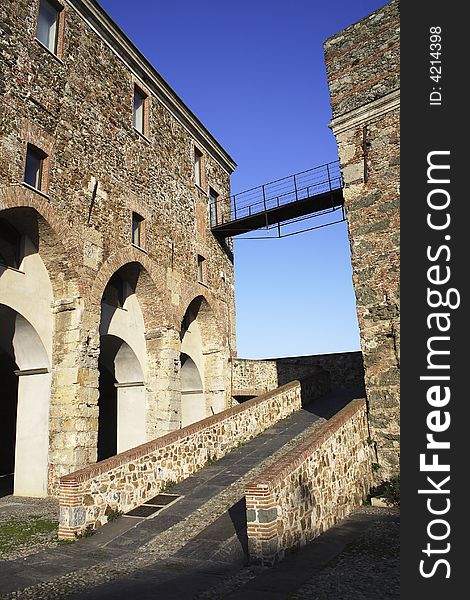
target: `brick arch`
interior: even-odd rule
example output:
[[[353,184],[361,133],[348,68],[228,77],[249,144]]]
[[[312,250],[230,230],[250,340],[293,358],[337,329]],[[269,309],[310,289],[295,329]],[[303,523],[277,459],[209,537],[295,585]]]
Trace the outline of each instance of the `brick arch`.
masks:
[[[77,260],[82,254],[78,237],[70,226],[53,208],[47,200],[36,193],[22,187],[14,187],[0,193],[0,214],[14,225],[22,232],[32,238],[45,265],[51,281],[55,300],[77,296],[81,295],[81,282],[79,277]]]
[[[127,264],[136,263],[141,266],[135,291],[144,316],[145,325],[147,330],[169,325],[167,322],[169,318],[164,308],[170,304],[165,287],[160,284],[165,278],[163,269],[157,267],[147,256],[137,249],[132,247],[119,250],[110,256],[102,266],[95,278],[90,292],[87,297],[87,303],[91,306],[99,306],[106,286],[114,273]]]

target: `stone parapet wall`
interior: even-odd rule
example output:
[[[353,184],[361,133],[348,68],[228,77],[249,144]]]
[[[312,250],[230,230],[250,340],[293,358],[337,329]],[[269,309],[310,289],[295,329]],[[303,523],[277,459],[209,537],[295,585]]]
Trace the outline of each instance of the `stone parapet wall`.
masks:
[[[107,522],[107,515],[116,510],[127,512],[158,494],[168,483],[181,481],[203,467],[208,461],[220,459],[230,451],[301,408],[301,384],[297,380],[278,389],[198,422],[61,478],[60,483],[60,516],[59,539],[72,539],[87,528],[97,528]]]
[[[262,360],[235,358],[232,362],[232,372],[233,376],[232,387],[234,396],[256,395],[275,388],[290,381],[312,376],[323,370],[328,373],[331,389],[355,389],[362,390],[364,386],[364,376],[362,352],[346,352],[320,355],[278,358]]]
[[[266,565],[271,565],[284,557],[285,553],[304,545],[345,517],[360,505],[369,492],[372,478],[372,468],[365,399],[354,400],[320,427],[313,436],[298,445],[276,463],[258,475],[257,479],[246,486],[247,526],[250,560]]]

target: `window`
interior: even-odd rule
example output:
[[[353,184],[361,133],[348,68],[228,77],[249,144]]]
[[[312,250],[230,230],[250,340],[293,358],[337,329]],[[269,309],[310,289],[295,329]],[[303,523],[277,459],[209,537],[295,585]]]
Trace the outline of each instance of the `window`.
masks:
[[[199,283],[201,283],[205,284],[206,282],[206,267],[205,262],[206,262],[204,257],[198,254],[197,259],[197,279]]]
[[[203,156],[201,152],[196,148],[194,150],[194,181],[198,186],[202,187],[202,166]]]
[[[20,260],[20,249],[21,235],[5,220],[0,218],[0,265],[17,269],[19,268]]]
[[[62,7],[56,3],[48,0],[41,0],[38,18],[37,33],[37,39],[47,48],[53,53],[57,53],[59,33],[59,18]]]
[[[210,220],[210,224],[212,227],[218,224],[218,211],[220,214],[220,207],[218,206],[219,202],[219,194],[209,187],[209,200]]]
[[[137,131],[143,135],[147,135],[147,119],[148,97],[141,89],[136,86],[134,88],[134,127]]]
[[[144,218],[133,211],[132,216],[132,243],[136,246],[143,248],[145,239],[144,238]]]
[[[36,188],[38,190],[43,191],[44,187],[44,165],[47,155],[41,150],[29,143],[27,146],[26,162],[25,167],[24,182],[32,187]]]

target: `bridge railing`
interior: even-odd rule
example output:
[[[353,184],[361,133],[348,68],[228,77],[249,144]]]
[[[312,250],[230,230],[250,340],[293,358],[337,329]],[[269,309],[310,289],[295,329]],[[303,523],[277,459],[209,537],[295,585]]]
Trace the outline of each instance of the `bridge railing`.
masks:
[[[225,199],[210,200],[210,214],[212,227],[247,217],[328,192],[343,187],[342,175],[340,169],[339,160],[312,168],[242,192]]]

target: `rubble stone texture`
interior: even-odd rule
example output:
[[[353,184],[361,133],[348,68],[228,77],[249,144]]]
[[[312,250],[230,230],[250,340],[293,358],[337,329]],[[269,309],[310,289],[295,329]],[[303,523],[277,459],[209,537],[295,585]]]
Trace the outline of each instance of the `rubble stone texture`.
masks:
[[[95,529],[106,523],[109,515],[117,511],[126,512],[155,496],[170,483],[176,483],[188,477],[211,461],[220,459],[230,451],[301,408],[302,403],[300,382],[294,381],[256,398],[201,421],[74,473],[61,478],[60,491],[60,515],[59,538],[71,539],[88,527]],[[309,380],[309,400],[322,396],[328,389],[328,377],[319,375]]]
[[[269,467],[246,486],[247,526],[250,560],[266,565],[271,565],[284,557],[285,553],[304,545],[345,517],[360,505],[369,492],[372,478],[371,453],[368,443],[368,428],[365,400],[354,400],[328,421],[320,426],[310,438],[297,445],[276,464]]]
[[[377,450],[377,460],[380,465],[379,479],[385,479],[399,470],[399,359],[400,337],[399,312],[399,63],[399,2],[394,1],[327,40],[324,46],[333,117],[331,127],[337,139],[339,156],[345,184],[344,193],[352,257],[353,277],[364,360],[365,376],[371,431]]]
[[[201,307],[198,317],[204,360],[204,392],[214,413],[231,406],[229,357],[236,354],[232,242],[219,242],[210,231],[208,197],[209,185],[223,198],[230,197],[229,176],[236,164],[93,0],[62,1],[63,38],[56,56],[36,39],[39,0],[5,0],[0,7],[0,41],[2,110],[0,120],[0,216],[33,241],[52,284],[53,334],[50,351],[51,388],[49,418],[48,493],[56,493],[60,476],[95,462],[97,455],[101,297],[111,277],[124,265],[134,266],[134,290],[144,320],[145,426],[143,441],[155,438],[181,426],[180,361],[182,322],[189,305],[197,298]],[[27,143],[35,145],[47,154],[42,190],[36,190],[23,184]],[[135,83],[148,94],[148,129],[143,136],[133,126],[133,103]],[[132,212],[145,218],[145,239],[138,248],[131,240]],[[196,146],[203,155],[203,175],[200,187],[194,183],[193,159]],[[198,282],[197,255],[204,256],[206,281]],[[10,270],[11,277],[23,276]],[[36,302],[31,290],[30,303]]]

